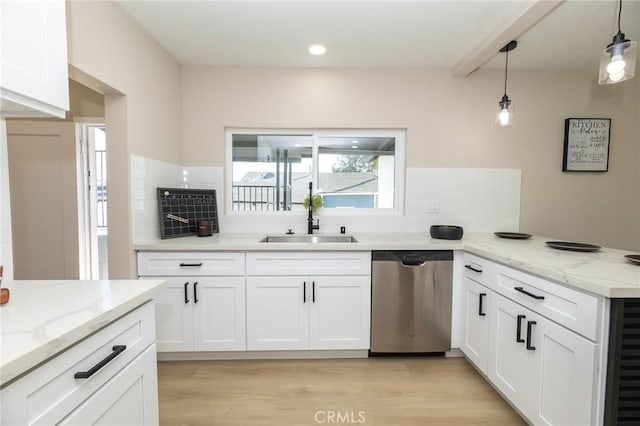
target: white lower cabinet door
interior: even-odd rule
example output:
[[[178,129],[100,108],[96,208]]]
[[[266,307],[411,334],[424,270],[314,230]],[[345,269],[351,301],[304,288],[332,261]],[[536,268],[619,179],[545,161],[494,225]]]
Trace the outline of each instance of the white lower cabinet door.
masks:
[[[256,276],[247,278],[247,350],[299,350],[308,349],[309,343],[309,316],[308,307],[311,302],[310,283],[307,277],[293,276]]]
[[[479,370],[487,375],[488,362],[489,340],[489,316],[491,299],[493,296],[491,290],[465,276],[463,283],[463,341],[461,346],[461,350],[470,361],[474,363]]]
[[[533,390],[528,383],[529,366],[532,353],[526,350],[526,327],[528,310],[496,294],[492,301],[492,307],[490,313],[489,359],[487,375],[494,385],[515,405],[522,410],[527,406],[529,395]]]
[[[193,279],[193,349],[197,351],[246,350],[245,299],[245,277],[199,277]]]
[[[594,425],[595,394],[595,380],[597,345],[553,322],[544,318],[538,317],[535,325],[531,325],[531,340],[535,355],[530,368],[531,375],[530,386],[532,399],[529,419],[535,424],[552,425]]]
[[[153,279],[163,279],[167,280],[167,288],[157,295],[155,300],[156,334],[156,342],[158,351],[162,352],[166,351],[170,352],[193,351],[193,329],[192,306],[193,300],[192,285],[193,281],[188,277],[153,277]]]
[[[370,276],[317,276],[311,278],[311,290],[309,342],[310,349],[368,349],[370,345],[370,311],[371,307]]]
[[[122,426],[133,425],[155,425],[159,424],[156,354],[155,345],[151,345],[140,355],[60,422],[63,425],[117,425]]]

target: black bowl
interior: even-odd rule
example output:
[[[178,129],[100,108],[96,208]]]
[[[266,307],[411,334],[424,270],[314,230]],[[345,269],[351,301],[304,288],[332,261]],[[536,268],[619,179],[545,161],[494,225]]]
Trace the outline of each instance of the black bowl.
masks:
[[[463,233],[463,228],[459,226],[449,225],[432,225],[430,228],[430,235],[432,238],[450,240],[458,240],[462,239]]]

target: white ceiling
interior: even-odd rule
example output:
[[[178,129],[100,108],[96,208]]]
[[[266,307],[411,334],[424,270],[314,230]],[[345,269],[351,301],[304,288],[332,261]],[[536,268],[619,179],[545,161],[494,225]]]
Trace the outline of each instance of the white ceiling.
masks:
[[[524,0],[418,1],[319,1],[309,0],[287,1],[154,1],[120,0],[120,5],[182,64],[221,66],[298,67],[375,67],[451,69],[506,27],[512,19],[533,2]],[[614,0],[589,1],[567,0],[518,39],[519,46],[509,54],[509,69],[596,69],[604,46],[610,42],[615,32],[616,5]],[[638,41],[638,29],[640,25],[640,0],[623,0],[622,30],[629,38]],[[314,43],[325,44],[328,50],[326,55],[317,58],[306,53],[308,46]],[[498,68],[504,67],[504,55],[496,52],[496,56],[483,66]]]

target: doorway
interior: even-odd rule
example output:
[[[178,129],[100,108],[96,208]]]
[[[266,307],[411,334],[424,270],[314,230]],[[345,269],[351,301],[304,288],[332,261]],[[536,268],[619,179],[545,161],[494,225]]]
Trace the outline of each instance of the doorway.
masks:
[[[76,127],[78,175],[78,197],[80,240],[80,279],[108,279],[108,228],[107,205],[108,200],[107,167],[107,145],[106,128],[104,122],[96,121],[82,121],[76,123]]]

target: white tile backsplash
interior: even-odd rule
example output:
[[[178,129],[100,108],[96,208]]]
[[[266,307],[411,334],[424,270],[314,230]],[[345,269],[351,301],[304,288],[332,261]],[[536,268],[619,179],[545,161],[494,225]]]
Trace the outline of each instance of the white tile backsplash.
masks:
[[[466,232],[519,231],[521,171],[516,169],[482,169],[408,168],[406,172],[405,214],[341,214],[335,211],[321,210],[318,215],[321,227],[320,232],[339,232],[340,226],[346,226],[348,232],[427,232],[432,224],[450,224],[463,226]],[[132,155],[132,179],[134,215],[133,231],[134,241],[143,241],[156,238],[160,235],[157,206],[156,188],[161,186],[212,189],[217,191],[219,222],[221,232],[253,232],[280,233],[292,228],[297,233],[306,233],[306,215],[302,213],[283,213],[279,215],[239,214],[225,214],[224,171],[223,167],[185,167]],[[439,203],[439,213],[427,213],[427,204],[435,200]]]

